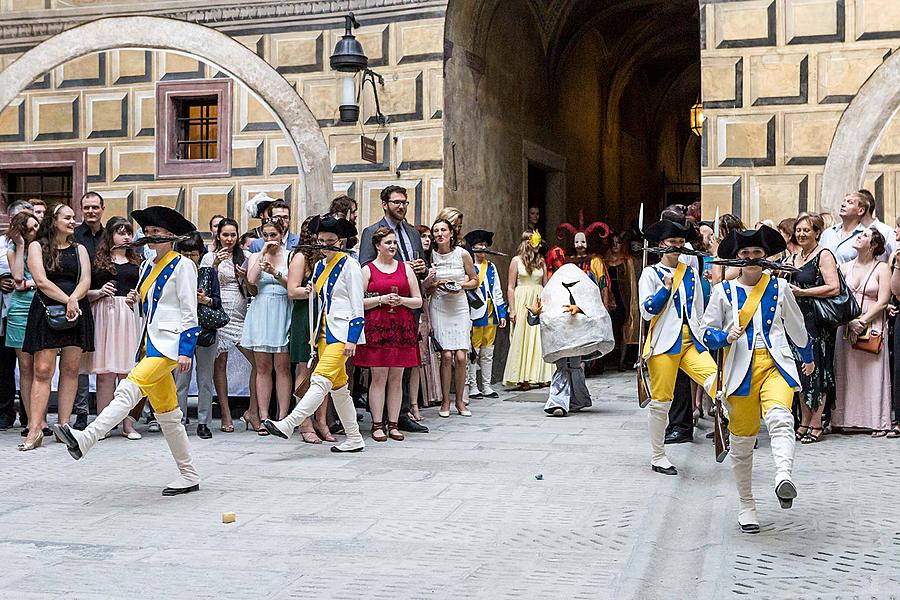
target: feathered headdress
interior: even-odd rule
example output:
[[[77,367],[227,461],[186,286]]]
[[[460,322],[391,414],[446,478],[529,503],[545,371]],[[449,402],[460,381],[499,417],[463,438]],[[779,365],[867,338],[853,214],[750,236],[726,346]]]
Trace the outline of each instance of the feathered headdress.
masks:
[[[247,201],[245,205],[245,210],[250,218],[259,218],[261,213],[271,204],[276,201],[263,192],[260,192]]]
[[[600,239],[605,239],[610,235],[611,231],[608,225],[602,222],[598,221],[591,223],[585,228],[583,209],[579,211],[579,220],[577,228],[573,225],[569,223],[563,223],[558,226],[556,237],[559,242],[565,241],[564,238],[567,233],[573,238],[579,232],[584,233],[589,240],[595,232]]]

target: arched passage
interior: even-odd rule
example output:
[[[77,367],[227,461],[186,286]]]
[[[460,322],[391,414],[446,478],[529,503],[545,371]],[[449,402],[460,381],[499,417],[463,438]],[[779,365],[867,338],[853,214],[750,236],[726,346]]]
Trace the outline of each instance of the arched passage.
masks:
[[[875,71],[861,88],[842,115],[831,144],[825,166],[822,183],[821,210],[836,213],[845,193],[862,188],[868,165],[888,124],[900,108],[900,55],[895,53],[890,56]]]
[[[449,0],[445,29],[445,97],[454,101],[446,104],[444,118],[445,204],[461,207],[469,224],[491,223],[497,234],[494,242],[505,251],[513,251],[524,228],[528,205],[538,206],[544,213],[543,233],[552,236],[559,221],[576,220],[582,209],[587,220],[604,219],[616,230],[625,231],[635,220],[642,202],[648,214],[657,213],[666,203],[700,200],[700,147],[690,130],[690,108],[700,95],[700,22],[698,0],[560,0],[550,3],[527,0]],[[491,214],[491,208],[499,203],[506,207],[502,214]],[[536,160],[533,156],[548,156],[556,160]]]
[[[203,26],[173,19],[135,16],[99,19],[63,32],[41,43],[24,54],[0,74],[0,111],[31,83],[45,72],[66,62],[94,52],[123,48],[153,49],[179,52],[207,62],[241,82],[265,105],[270,108],[277,122],[290,142],[297,163],[302,170],[297,193],[300,206],[310,213],[326,211],[332,193],[331,166],[326,142],[315,118],[291,84],[263,59],[227,35]]]

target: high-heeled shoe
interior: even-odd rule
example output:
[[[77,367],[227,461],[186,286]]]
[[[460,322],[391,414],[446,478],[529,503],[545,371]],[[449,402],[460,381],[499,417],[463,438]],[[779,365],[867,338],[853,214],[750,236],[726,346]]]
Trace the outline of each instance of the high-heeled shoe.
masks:
[[[449,409],[445,411],[439,409],[438,413],[439,417],[444,418],[448,418],[450,417],[450,413]]]
[[[456,408],[457,412],[460,416],[467,417],[472,417],[472,413],[467,409],[463,408],[465,409],[460,410],[458,407],[457,409]]]
[[[38,448],[42,447],[44,436],[42,431],[38,433],[38,434],[35,439],[30,442],[25,442],[18,444],[18,450],[23,451],[29,451]]]
[[[245,411],[242,416],[242,420],[245,424],[245,432],[251,428],[256,432],[259,432],[261,425],[261,421],[258,415],[254,415],[249,411]]]

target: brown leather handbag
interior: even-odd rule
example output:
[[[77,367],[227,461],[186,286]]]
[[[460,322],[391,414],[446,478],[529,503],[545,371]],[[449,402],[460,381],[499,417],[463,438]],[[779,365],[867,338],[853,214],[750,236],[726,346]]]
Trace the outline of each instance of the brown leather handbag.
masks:
[[[880,354],[882,350],[884,341],[883,336],[883,332],[873,330],[871,322],[867,326],[864,332],[857,336],[857,341],[851,345],[853,349],[860,350],[872,354]],[[860,304],[861,314],[864,314],[865,292],[868,283],[877,266],[877,262],[869,274],[862,288],[863,299]],[[849,336],[849,327],[846,332]]]

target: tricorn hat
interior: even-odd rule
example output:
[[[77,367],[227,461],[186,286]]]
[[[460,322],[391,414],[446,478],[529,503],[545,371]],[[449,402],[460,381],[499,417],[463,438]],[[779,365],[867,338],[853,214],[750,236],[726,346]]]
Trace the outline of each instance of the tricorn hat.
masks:
[[[334,233],[341,239],[345,239],[356,236],[358,232],[355,226],[349,220],[342,218],[336,218],[330,214],[326,214],[313,217],[308,226],[310,232],[314,234],[321,233]]]
[[[666,219],[662,219],[647,228],[645,235],[646,239],[653,243],[658,244],[665,239],[676,238],[683,238],[688,243],[696,241],[700,238],[691,223],[682,224]]]
[[[135,210],[131,214],[132,218],[137,222],[142,229],[153,226],[162,228],[178,236],[186,235],[196,230],[195,225],[185,218],[182,214],[171,208],[163,206],[151,206],[144,209]]]
[[[762,248],[767,256],[772,256],[784,251],[786,247],[786,243],[782,235],[776,230],[763,224],[759,229],[742,231],[733,230],[723,239],[718,248],[718,257],[724,259],[736,259],[739,251],[744,248],[757,247]]]
[[[469,247],[473,248],[478,245],[492,246],[494,233],[490,231],[482,230],[479,229],[471,231],[464,236],[465,241]]]

